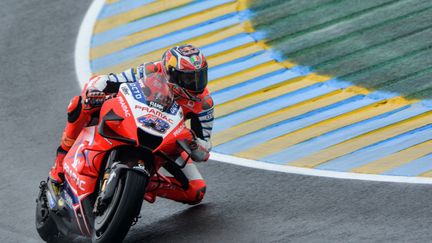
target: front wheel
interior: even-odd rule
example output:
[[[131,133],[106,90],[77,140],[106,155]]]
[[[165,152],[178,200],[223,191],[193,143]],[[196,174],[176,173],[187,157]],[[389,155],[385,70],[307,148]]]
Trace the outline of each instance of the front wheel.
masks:
[[[134,219],[140,211],[146,186],[148,179],[147,177],[137,172],[128,169],[120,178],[111,201],[103,213],[95,218],[94,229],[92,235],[92,242],[102,243],[113,242],[121,242],[124,238],[129,230]]]

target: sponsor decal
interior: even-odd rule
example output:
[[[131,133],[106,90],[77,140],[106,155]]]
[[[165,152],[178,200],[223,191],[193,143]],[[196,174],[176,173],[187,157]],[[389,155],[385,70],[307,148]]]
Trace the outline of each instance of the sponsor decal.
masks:
[[[65,199],[66,203],[66,205],[70,206],[69,207],[69,208],[73,208],[73,201],[69,194],[67,192],[63,191],[63,198]]]
[[[69,186],[71,185],[67,183],[67,180],[65,184],[64,183],[64,188],[63,192],[68,195],[71,199],[72,203],[72,205],[78,203],[79,201],[78,199],[74,193],[71,187]]]
[[[179,106],[178,104],[174,102],[172,106],[171,106],[169,110],[169,114],[175,115],[179,110]]]
[[[140,87],[143,88],[144,88],[144,86],[143,79],[139,79],[138,82]]]
[[[213,115],[212,114],[204,116],[204,120],[209,120],[213,119]]]
[[[210,120],[214,118],[213,110],[211,110],[213,109],[209,110],[200,114],[199,113],[200,120]]]
[[[122,88],[121,88],[123,93],[126,95],[130,95],[129,90],[127,87],[122,86]]]
[[[80,179],[75,172],[70,168],[69,167],[67,163],[65,163],[64,166],[64,170],[69,176],[75,182],[78,187],[79,188],[83,191],[85,191],[84,184],[85,186],[86,182]]]
[[[163,110],[164,108],[161,104],[151,101],[149,102],[149,106],[156,108],[160,110]]]
[[[194,67],[198,69],[200,68],[202,63],[201,64],[201,60],[199,56],[197,55],[193,55],[192,57],[191,55],[190,61],[191,59],[191,63],[193,63]]]
[[[145,112],[149,113],[162,119],[166,121],[171,124],[173,124],[174,121],[165,114],[162,112],[160,110],[144,106],[136,105],[135,104],[135,109],[141,110]]]
[[[132,116],[131,115],[125,101],[122,96],[119,96],[119,101],[125,116],[126,117]]]
[[[136,100],[140,102],[145,103],[146,100],[145,99],[144,94],[143,94],[141,89],[139,85],[140,84],[134,83],[127,83],[127,84],[131,91],[133,96],[135,99]]]
[[[185,123],[181,123],[183,124],[175,131],[173,132],[175,133],[173,133],[176,138],[185,128]]]
[[[155,131],[163,134],[164,133],[170,128],[170,125],[165,121],[152,114],[148,114],[137,118],[137,121],[143,125],[144,126],[152,129],[155,130]]]

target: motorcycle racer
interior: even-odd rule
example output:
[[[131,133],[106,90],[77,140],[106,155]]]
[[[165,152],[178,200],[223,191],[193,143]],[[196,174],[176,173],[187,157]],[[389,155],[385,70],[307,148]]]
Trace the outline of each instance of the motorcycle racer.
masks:
[[[163,55],[160,61],[141,64],[136,69],[132,68],[118,74],[98,75],[93,77],[86,83],[80,96],[76,96],[71,100],[67,110],[67,123],[61,138],[61,143],[57,150],[55,162],[49,174],[51,181],[58,185],[63,182],[63,160],[69,150],[84,127],[97,124],[100,108],[104,101],[117,93],[121,84],[127,82],[134,82],[151,74],[160,74],[167,80],[176,101],[183,109],[185,119],[190,120],[191,128],[196,137],[195,141],[191,146],[194,156],[191,157],[197,162],[208,160],[211,147],[211,133],[213,125],[213,101],[209,92],[206,87],[208,66],[204,55],[199,49],[191,45],[183,45],[170,48]],[[189,186],[185,191],[180,186],[178,190],[163,186],[156,192],[146,194],[145,198],[152,203],[155,199],[156,195],[191,204],[199,203],[204,196],[206,184],[198,170],[191,160],[181,172],[165,172],[172,180],[176,181],[176,173],[183,173],[189,181]]]

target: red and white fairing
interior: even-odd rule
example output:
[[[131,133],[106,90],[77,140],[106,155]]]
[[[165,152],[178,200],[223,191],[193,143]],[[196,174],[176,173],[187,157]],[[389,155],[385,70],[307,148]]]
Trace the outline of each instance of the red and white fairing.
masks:
[[[181,108],[178,104],[174,103],[167,112],[163,112],[157,108],[151,107],[146,104],[145,100],[144,95],[141,90],[141,87],[137,87],[137,83],[130,83],[126,84],[121,84],[119,92],[120,97],[124,97],[129,108],[128,110],[124,109],[125,115],[129,115],[133,116],[136,126],[144,130],[148,133],[156,136],[160,136],[163,138],[169,136],[172,131],[177,128],[179,124],[183,124],[183,112]],[[146,125],[142,120],[143,116],[144,117],[149,119],[154,118],[155,120],[160,119],[162,124],[158,125],[168,125],[165,130],[159,129],[159,130]],[[127,114],[130,110],[132,114]]]
[[[84,128],[67,154],[63,162],[65,179],[66,180],[63,198],[67,206],[75,216],[77,227],[76,231],[84,235],[90,235],[92,230],[89,223],[93,213],[82,206],[91,201],[88,196],[94,193],[103,162],[107,159],[110,152],[120,147],[128,147],[135,149],[149,148],[154,154],[161,152],[170,157],[175,158],[184,152],[175,141],[179,140],[192,141],[192,135],[189,129],[185,126],[182,108],[175,102],[166,110],[155,108],[158,104],[152,104],[147,101],[142,89],[142,82],[122,83],[116,97],[105,101],[100,110],[100,120],[98,125]],[[152,173],[156,173],[167,161],[155,155]],[[149,188],[156,187],[150,184]]]
[[[176,102],[165,112],[147,105],[144,95],[139,83],[125,83],[121,84],[117,97],[106,101],[103,106],[100,113],[101,118],[111,111],[123,118],[124,120],[120,122],[107,123],[110,128],[123,137],[136,141],[137,146],[139,144],[139,140],[137,132],[137,128],[144,130],[147,133],[161,138],[162,142],[155,150],[160,150],[168,154],[172,154],[176,152],[177,146],[175,142],[179,139],[191,139],[190,131],[185,126],[182,108]],[[84,128],[65,158],[64,163],[65,177],[75,194],[80,200],[88,195],[93,191],[103,157],[103,153],[108,151],[117,146],[123,145],[126,143],[113,139],[109,139],[100,135],[97,126],[93,126]]]

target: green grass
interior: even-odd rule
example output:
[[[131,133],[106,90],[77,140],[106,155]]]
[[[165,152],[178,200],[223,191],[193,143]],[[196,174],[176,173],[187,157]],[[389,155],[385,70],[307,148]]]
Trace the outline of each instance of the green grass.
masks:
[[[266,33],[266,41],[286,58],[302,65],[311,66],[315,72],[331,75],[370,89],[377,89],[400,93],[408,98],[432,99],[432,1],[426,0],[312,0],[305,1],[301,0],[282,1],[278,0],[250,0],[250,8],[254,12],[252,22],[255,28]]]

